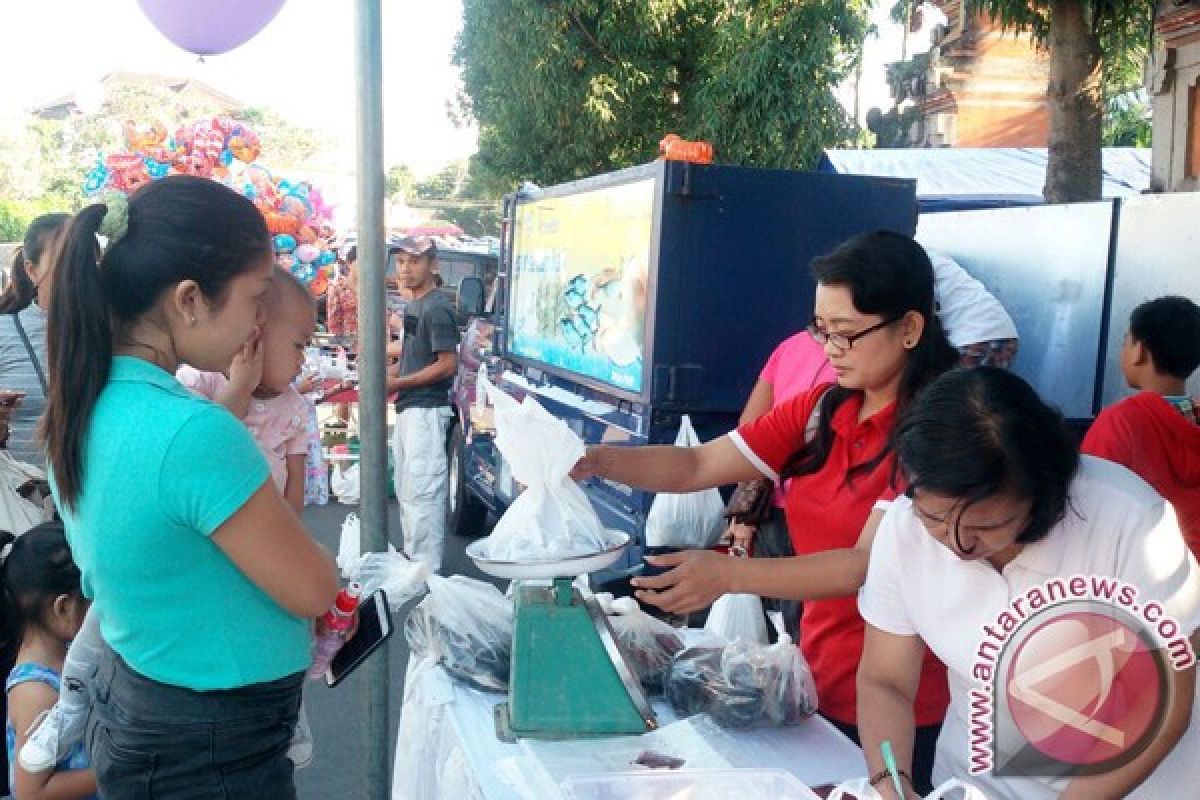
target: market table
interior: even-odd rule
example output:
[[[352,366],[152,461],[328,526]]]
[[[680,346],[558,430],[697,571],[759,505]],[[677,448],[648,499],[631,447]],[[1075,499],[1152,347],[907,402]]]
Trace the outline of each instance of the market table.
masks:
[[[505,695],[477,691],[450,678],[444,670],[428,661],[415,661],[408,670],[394,766],[392,800],[431,800],[438,797],[459,800],[553,800],[562,796],[559,783],[572,775],[621,772],[636,769],[629,764],[643,750],[688,757],[686,768],[738,768],[783,769],[813,788],[862,776],[865,768],[861,750],[819,715],[792,727],[755,729],[748,731],[723,731],[702,716],[680,722],[661,695],[651,699],[660,724],[659,731],[639,737],[617,737],[559,742],[523,741],[511,745],[496,739],[493,707],[506,699]]]

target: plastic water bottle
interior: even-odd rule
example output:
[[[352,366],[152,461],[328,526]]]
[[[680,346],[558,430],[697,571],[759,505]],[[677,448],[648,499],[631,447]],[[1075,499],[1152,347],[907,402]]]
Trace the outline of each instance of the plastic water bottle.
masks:
[[[359,604],[362,586],[353,582],[338,592],[334,605],[322,618],[320,627],[324,632],[315,638],[312,664],[308,672],[309,677],[316,678],[324,675],[336,654],[344,644],[348,633],[353,624],[353,616]]]

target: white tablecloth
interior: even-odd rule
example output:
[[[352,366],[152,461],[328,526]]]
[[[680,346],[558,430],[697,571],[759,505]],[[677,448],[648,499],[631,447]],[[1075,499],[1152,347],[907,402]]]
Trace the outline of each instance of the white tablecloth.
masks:
[[[395,759],[392,800],[432,800],[437,797],[458,800],[557,800],[559,783],[566,775],[630,769],[624,753],[637,751],[643,741],[652,751],[660,741],[654,733],[633,737],[548,743],[528,741],[510,745],[496,739],[493,717],[494,705],[505,700],[505,695],[478,692],[452,680],[441,668],[420,661],[409,666]],[[786,770],[811,787],[859,777],[865,769],[861,750],[821,717],[815,717],[796,726],[733,732],[722,732],[704,718],[695,718],[672,729],[672,744],[695,754],[686,767],[770,768]],[[663,728],[678,720],[662,697],[654,697],[653,706]],[[707,757],[722,760],[723,764],[700,763]]]

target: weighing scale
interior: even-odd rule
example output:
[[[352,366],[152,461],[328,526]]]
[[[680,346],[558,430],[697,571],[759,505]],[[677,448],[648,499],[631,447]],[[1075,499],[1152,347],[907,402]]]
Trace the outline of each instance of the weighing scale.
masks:
[[[572,584],[575,577],[605,568],[616,561],[627,546],[630,538],[622,533],[620,544],[599,553],[567,559],[515,562],[494,561],[481,556],[482,541],[473,543],[466,551],[483,572],[514,581],[514,623],[508,701],[495,707],[497,737],[510,743],[518,738],[563,739],[642,733],[655,729],[658,722],[634,670],[625,661],[608,620],[593,598],[583,596]]]

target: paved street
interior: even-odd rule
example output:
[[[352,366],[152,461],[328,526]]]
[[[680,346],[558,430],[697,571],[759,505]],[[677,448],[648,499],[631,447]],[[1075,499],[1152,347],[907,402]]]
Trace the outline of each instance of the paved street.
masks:
[[[351,676],[336,689],[329,689],[321,682],[308,682],[305,696],[315,740],[315,757],[311,766],[297,773],[296,782],[301,800],[352,800],[361,796],[365,778],[365,742],[363,728],[365,709],[365,685],[359,674]],[[388,646],[391,679],[388,760],[389,767],[394,759],[395,729],[399,719],[403,693],[403,680],[409,653],[403,634],[403,615],[396,615],[397,629]],[[305,514],[305,521],[318,540],[335,553],[343,518],[357,507],[332,503],[325,507],[310,507]],[[446,543],[444,574],[459,573],[483,578],[463,552],[468,540],[450,535]],[[393,501],[389,510],[389,530],[393,540],[398,542],[399,526],[397,509]]]

